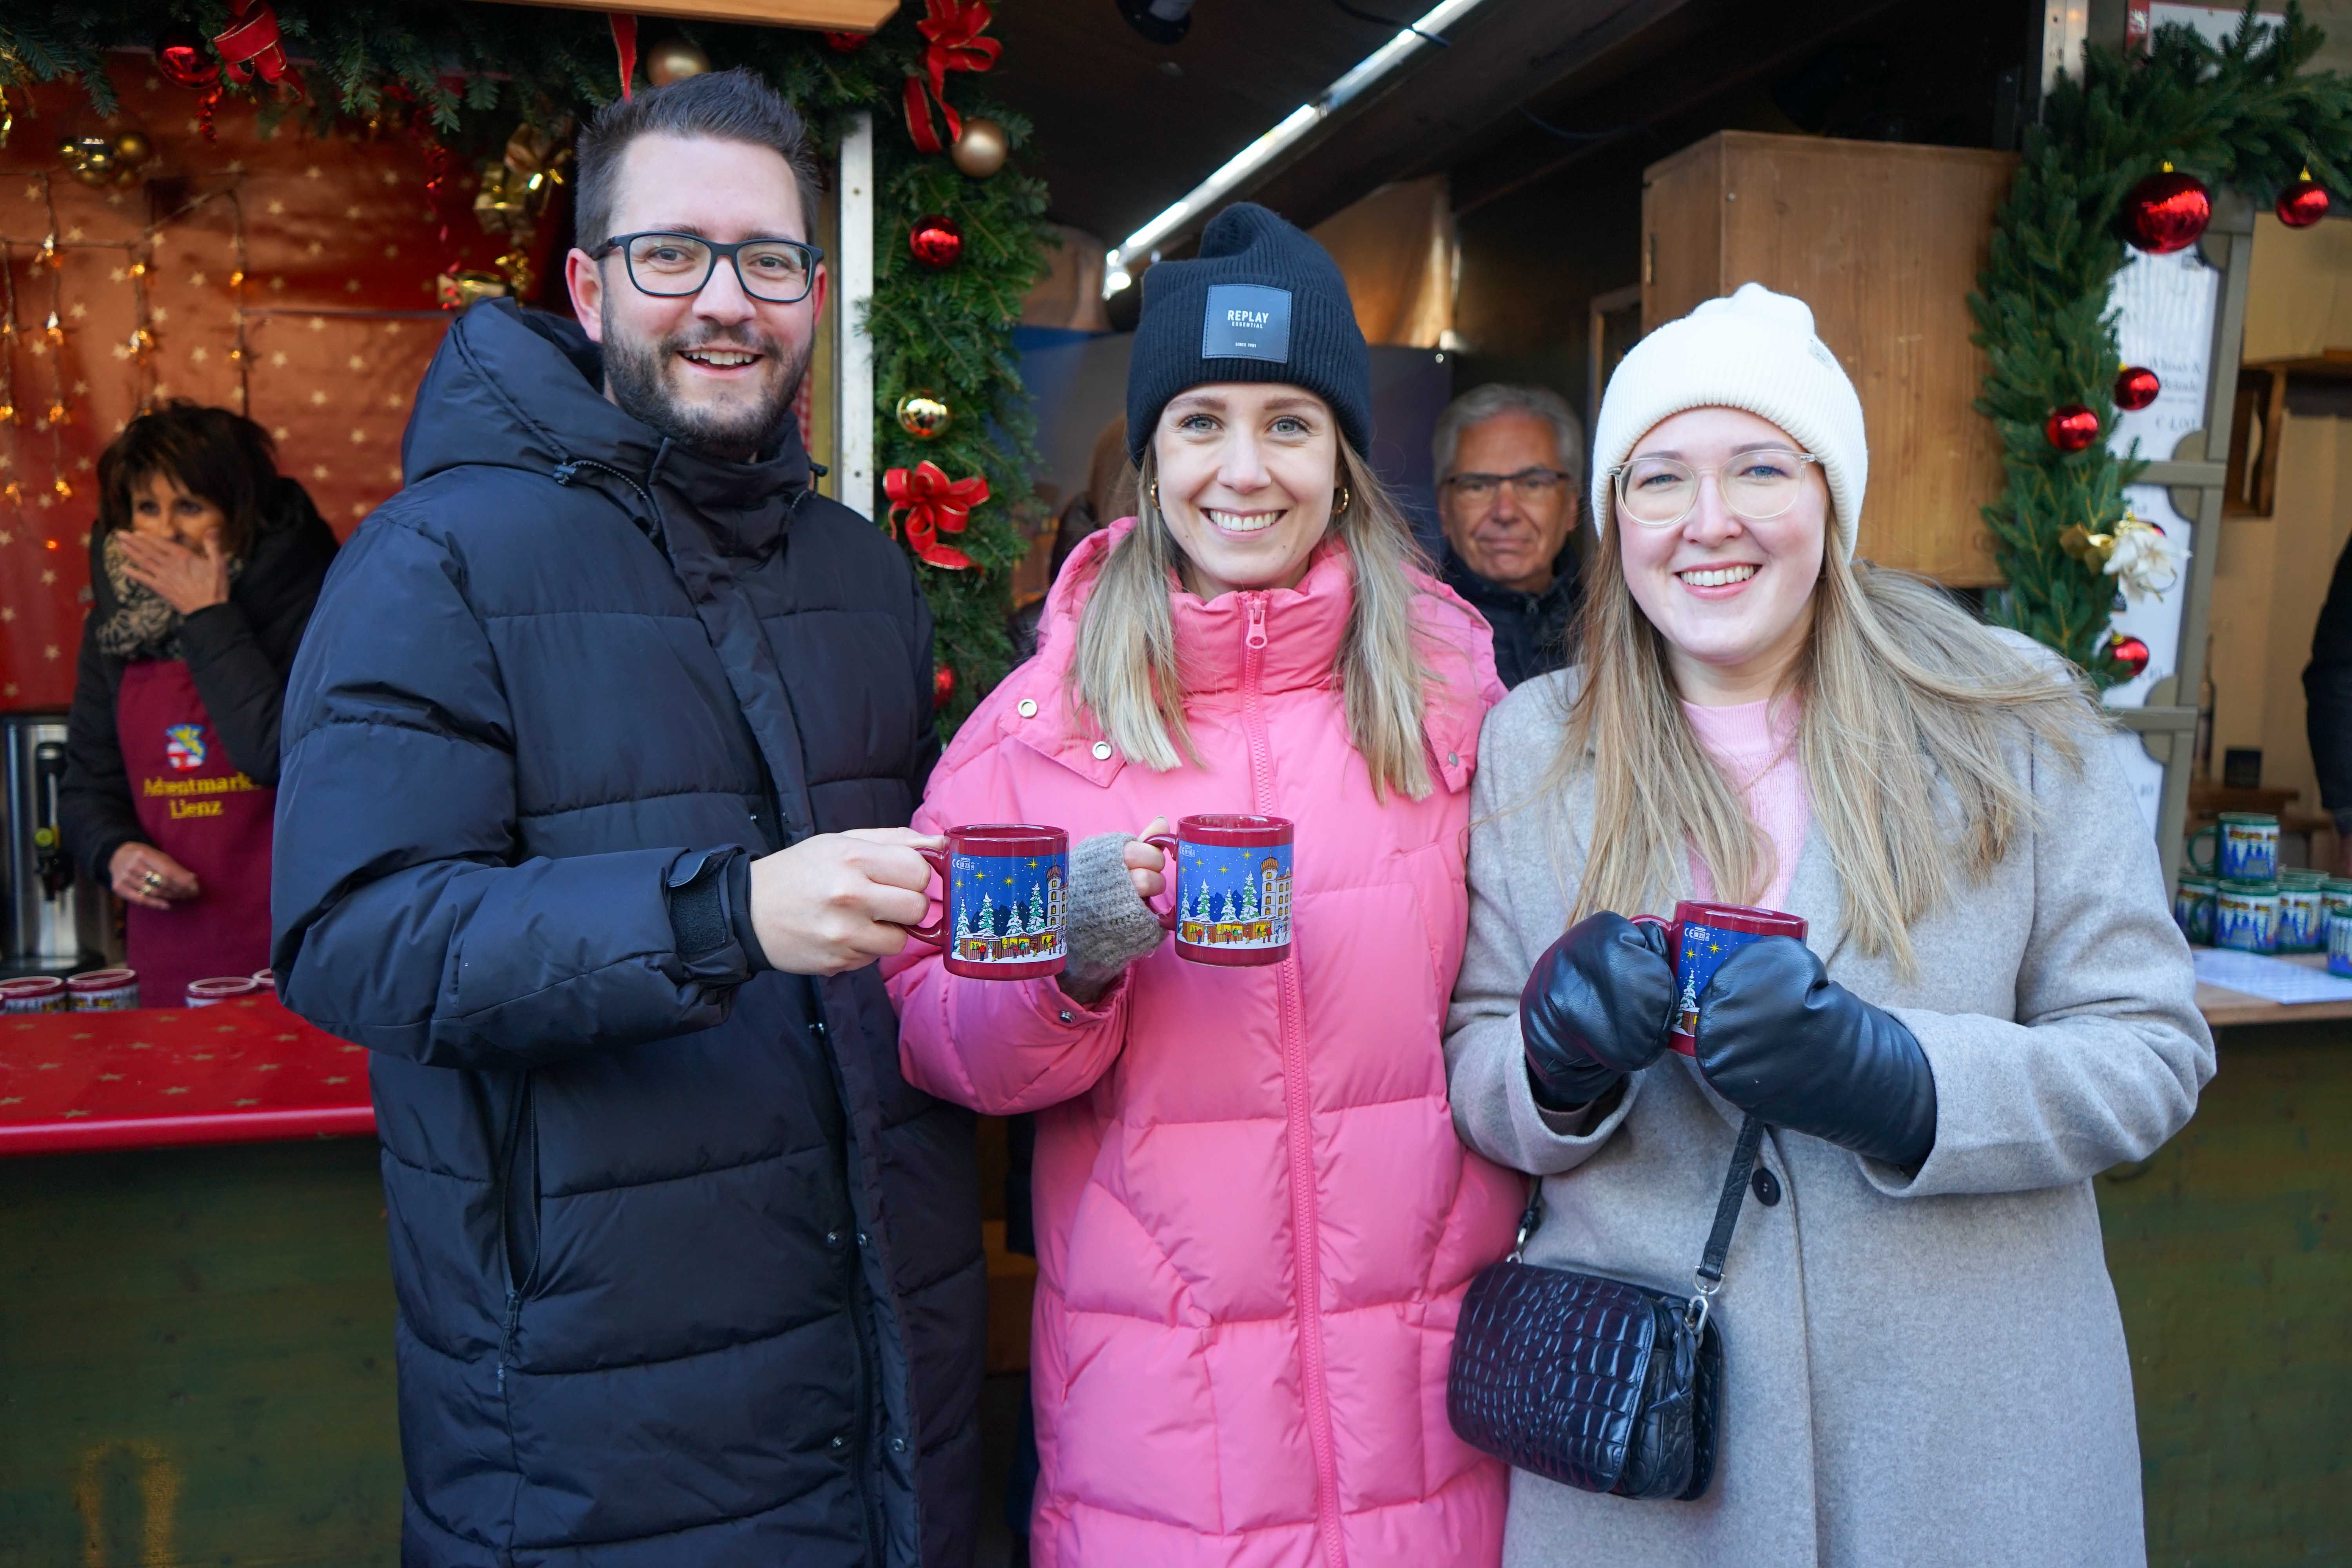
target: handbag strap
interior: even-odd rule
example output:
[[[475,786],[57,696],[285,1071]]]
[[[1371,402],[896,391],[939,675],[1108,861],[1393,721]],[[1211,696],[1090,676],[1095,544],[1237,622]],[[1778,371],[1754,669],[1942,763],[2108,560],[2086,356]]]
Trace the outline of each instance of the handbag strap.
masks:
[[[1722,1288],[1725,1262],[1767,1127],[1752,1113],[1744,1118],[1719,1196],[1713,1224],[1695,1279],[1696,1291],[1690,1301],[1686,1320],[1695,1334],[1703,1331],[1710,1310],[1710,1300]],[[1517,1262],[1528,1242],[1539,1227],[1542,1215],[1542,1176],[1533,1176],[1509,1260]]]
[[[1701,1296],[1710,1296],[1720,1289],[1725,1259],[1759,1152],[1765,1127],[1759,1118],[1751,1114],[1745,1117],[1719,1197],[1713,1225],[1696,1276]]]

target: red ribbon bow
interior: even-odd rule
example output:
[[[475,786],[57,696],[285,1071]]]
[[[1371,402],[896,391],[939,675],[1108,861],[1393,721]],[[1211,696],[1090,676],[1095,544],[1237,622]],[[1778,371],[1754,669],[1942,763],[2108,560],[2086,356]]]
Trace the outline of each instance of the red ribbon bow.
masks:
[[[931,565],[950,570],[970,568],[975,564],[968,554],[937,541],[940,532],[961,532],[967,526],[971,509],[989,500],[989,488],[983,475],[952,482],[935,464],[924,459],[912,469],[892,468],[884,477],[885,491],[891,504],[885,522],[895,538],[899,512],[905,511],[907,541],[915,556]]]
[[[944,100],[945,81],[950,71],[985,72],[996,62],[1002,48],[1001,41],[981,36],[992,18],[987,0],[927,0],[928,18],[918,24],[918,30],[928,41],[921,75],[908,77],[904,86],[905,117],[910,137],[920,153],[936,155],[961,135],[962,117]],[[936,100],[949,132],[944,144],[933,127],[929,104]]]
[[[268,0],[238,0],[231,25],[213,38],[229,78],[241,82],[250,82],[256,79],[300,89],[300,77],[289,65],[282,45],[278,19]]]

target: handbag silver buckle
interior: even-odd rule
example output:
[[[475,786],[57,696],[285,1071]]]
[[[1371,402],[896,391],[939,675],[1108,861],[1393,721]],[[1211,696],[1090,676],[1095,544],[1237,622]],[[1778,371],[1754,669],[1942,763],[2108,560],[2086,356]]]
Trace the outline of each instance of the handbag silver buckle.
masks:
[[[1695,1275],[1695,1293],[1686,1303],[1685,1312],[1685,1325],[1695,1336],[1702,1336],[1711,1312],[1711,1300],[1722,1288],[1720,1279],[1710,1280],[1703,1275]]]

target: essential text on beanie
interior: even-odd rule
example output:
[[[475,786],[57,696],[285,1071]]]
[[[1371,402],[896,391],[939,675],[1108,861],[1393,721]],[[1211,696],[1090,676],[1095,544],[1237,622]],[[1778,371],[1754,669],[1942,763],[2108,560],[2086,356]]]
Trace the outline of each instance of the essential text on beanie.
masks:
[[[1730,296],[1704,302],[1686,316],[1658,328],[1632,349],[1612,374],[1596,424],[1591,497],[1593,525],[1604,537],[1613,514],[1613,469],[1622,465],[1644,435],[1668,416],[1700,406],[1739,408],[1776,424],[1822,462],[1832,500],[1838,544],[1846,560],[1853,556],[1867,479],[1868,457],[1861,402],[1843,365],[1815,333],[1812,311],[1805,302],[1749,281]]]
[[[1143,275],[1143,303],[1131,355],[1128,394],[1129,453],[1139,462],[1166,404],[1192,386],[1213,383],[1280,383],[1305,387],[1330,404],[1342,433],[1360,454],[1370,450],[1370,356],[1339,269],[1321,245],[1263,205],[1241,202],[1222,210],[1204,230],[1198,258],[1156,264]]]

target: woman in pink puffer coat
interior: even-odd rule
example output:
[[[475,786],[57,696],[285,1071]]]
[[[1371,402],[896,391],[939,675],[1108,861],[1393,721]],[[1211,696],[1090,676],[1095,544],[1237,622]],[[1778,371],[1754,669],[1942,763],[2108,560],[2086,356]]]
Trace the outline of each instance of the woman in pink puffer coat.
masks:
[[[1143,481],[1143,513],[1087,540],[1066,564],[1040,626],[1041,648],[967,720],[933,777],[918,827],[1018,820],[1066,827],[1073,842],[1067,972],[1013,983],[953,977],[915,949],[889,963],[908,1081],[988,1113],[1038,1112],[1034,1191],[1040,1268],[1031,1352],[1041,1468],[1030,1545],[1039,1565],[1486,1566],[1498,1561],[1507,1474],[1454,1436],[1444,1411],[1447,1364],[1459,1300],[1472,1275],[1508,1248],[1521,1194],[1517,1182],[1458,1144],[1446,1094],[1440,1030],[1464,944],[1466,796],[1481,717],[1499,696],[1486,625],[1452,594],[1407,564],[1410,540],[1360,457],[1370,407],[1366,358],[1335,268],[1310,240],[1261,208],[1232,208],[1209,227],[1201,258],[1152,270],[1129,400]],[[1214,812],[1277,815],[1296,823],[1293,952],[1279,965],[1221,969],[1179,959],[1141,900],[1160,890],[1160,853],[1132,837],[1154,819]],[[1199,358],[1226,282],[1287,296],[1286,359]]]

